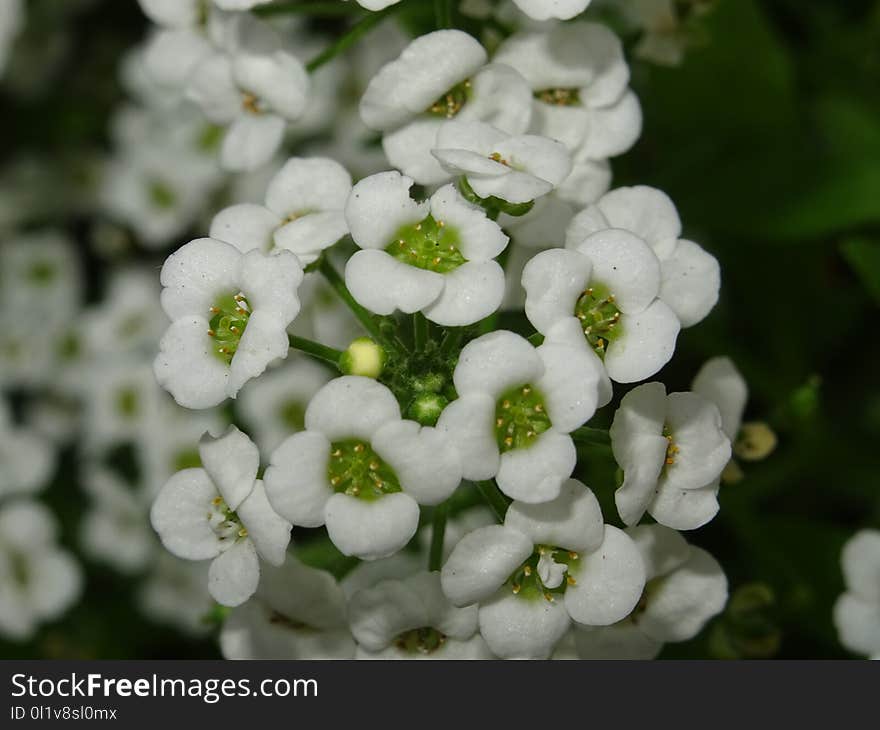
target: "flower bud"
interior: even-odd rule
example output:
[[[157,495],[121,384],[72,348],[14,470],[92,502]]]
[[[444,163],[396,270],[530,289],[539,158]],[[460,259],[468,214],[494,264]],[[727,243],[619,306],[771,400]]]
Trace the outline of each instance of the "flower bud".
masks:
[[[387,357],[384,348],[368,337],[354,339],[339,359],[339,368],[344,374],[378,378],[381,374],[386,363]]]

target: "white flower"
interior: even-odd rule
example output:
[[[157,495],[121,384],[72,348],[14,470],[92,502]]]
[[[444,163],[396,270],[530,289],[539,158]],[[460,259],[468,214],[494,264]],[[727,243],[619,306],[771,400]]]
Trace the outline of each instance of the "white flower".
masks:
[[[687,544],[679,533],[660,525],[645,525],[631,528],[627,532],[640,551],[646,571],[647,583],[639,603],[628,617],[608,627],[576,629],[574,633],[577,650],[582,659],[654,659],[665,643],[686,641],[696,636],[711,618],[721,612],[727,600],[728,586],[726,576],[717,561],[703,549]]]
[[[15,641],[24,641],[33,636],[39,624],[56,619],[79,598],[83,581],[80,567],[68,552],[57,547],[57,526],[54,519],[45,507],[33,501],[15,501],[0,509],[0,634]]]
[[[267,492],[274,508],[297,526],[314,527],[326,524],[331,541],[345,554],[369,560],[386,557],[400,550],[414,535],[418,526],[419,504],[434,505],[447,499],[462,480],[458,455],[440,431],[400,418],[400,407],[389,389],[375,381],[361,376],[345,376],[333,380],[316,393],[305,412],[305,430],[288,438],[273,453],[265,475]]]
[[[356,659],[489,659],[493,656],[477,631],[478,611],[476,604],[460,608],[451,604],[441,590],[440,575],[436,572],[421,571],[401,580],[385,580],[354,594],[349,607],[351,629],[358,643]]]
[[[640,136],[642,117],[637,97],[628,89],[629,71],[619,39],[605,25],[583,22],[559,24],[548,32],[518,33],[505,40],[494,57],[495,62],[512,66],[526,79],[535,96],[531,131],[561,141],[572,151],[581,150],[586,159],[601,160],[621,154],[629,149]]]
[[[360,6],[372,11],[378,11],[390,6],[397,4],[401,0],[356,0]]]
[[[692,0],[682,3],[671,0],[622,0],[619,4],[622,12],[627,19],[643,32],[634,49],[635,55],[655,63],[670,66],[678,66],[683,60],[685,50],[692,40],[688,21],[706,11],[711,4],[702,0]]]
[[[255,441],[264,453],[272,453],[288,435],[303,430],[306,408],[314,394],[331,379],[331,371],[306,357],[292,357],[288,363],[268,371],[264,375],[248,384],[239,395],[237,402],[242,418],[252,426]]]
[[[280,41],[271,36],[251,17],[249,22],[257,28],[239,29],[240,38],[228,52],[216,52],[196,65],[189,82],[188,95],[201,106],[206,115],[212,122],[228,127],[221,149],[221,162],[224,168],[234,171],[252,170],[268,162],[280,146],[288,122],[297,120],[306,110],[310,84],[308,75],[302,63],[293,55],[280,49]]]
[[[493,63],[486,66],[487,52],[473,37],[459,30],[439,30],[415,39],[405,48],[400,57],[382,67],[370,82],[360,102],[360,114],[367,126],[383,133],[383,147],[390,163],[421,184],[430,185],[442,183],[451,178],[431,155],[438,130],[450,118],[485,121],[510,134],[522,134],[528,126],[531,114],[531,93],[523,77],[507,65]]]
[[[36,432],[28,428],[17,426],[13,421],[4,397],[0,393],[0,499],[11,495],[36,492],[46,485],[53,473],[56,463],[56,455],[52,444]]]
[[[454,605],[465,606],[479,602],[479,630],[492,651],[504,658],[548,658],[573,621],[590,626],[608,626],[627,616],[636,605],[645,585],[645,569],[637,547],[626,533],[603,523],[600,507],[593,493],[578,480],[569,479],[555,500],[536,505],[514,501],[509,508],[503,524],[480,528],[465,536],[457,545],[441,571],[442,589]]]
[[[591,418],[597,406],[608,402],[611,394],[598,358],[586,348],[579,348],[549,335],[540,347],[534,348],[528,341],[512,332],[501,330],[477,338],[463,348],[453,375],[454,384],[459,397],[445,408],[438,422],[438,429],[447,433],[461,455],[464,478],[474,480],[495,478],[501,490],[510,497],[528,503],[544,502],[554,499],[575,466],[576,452],[570,433]]]
[[[691,390],[714,403],[718,407],[721,417],[723,430],[732,443],[736,438],[742,423],[742,418],[748,396],[748,390],[746,382],[732,361],[726,357],[715,357],[706,361],[692,381]]]
[[[846,590],[835,602],[833,617],[841,642],[848,650],[861,655],[880,656],[880,530],[865,529],[856,533],[844,546],[841,557],[841,563]]]
[[[486,123],[453,120],[443,125],[439,130],[432,153],[446,170],[455,175],[464,176],[472,189],[481,198],[496,197],[511,203],[526,203],[547,194],[566,179],[571,170],[571,159],[564,145],[554,140],[536,135],[510,135]]]
[[[658,523],[680,530],[696,529],[711,520],[718,511],[717,495],[720,475],[730,458],[732,445],[723,430],[721,416],[715,404],[694,392],[667,393],[663,383],[653,382],[639,386],[625,395],[616,413],[610,431],[614,457],[624,472],[624,481],[615,494],[615,501],[621,517],[627,525],[635,525],[647,510]]]
[[[444,326],[461,326],[477,322],[498,309],[504,293],[504,272],[494,259],[506,248],[509,239],[494,221],[489,220],[482,209],[464,200],[451,184],[440,188],[428,201],[416,202],[408,194],[414,180],[397,172],[385,172],[366,178],[355,185],[344,210],[354,242],[362,249],[352,256],[345,268],[346,283],[356,301],[377,314],[387,315],[398,309],[406,313],[422,311],[428,319]]]
[[[137,601],[140,611],[151,620],[171,625],[191,636],[198,636],[208,633],[211,627],[206,619],[215,603],[208,591],[208,566],[204,563],[197,563],[177,558],[165,551],[159,551],[152,570],[137,592]]]
[[[658,257],[661,267],[661,283],[659,296],[675,313],[683,327],[690,327],[705,318],[717,302],[720,288],[720,270],[717,260],[695,243],[681,238],[681,224],[675,205],[662,191],[646,186],[617,188],[606,194],[594,205],[581,212],[571,221],[566,237],[566,248],[575,247],[593,233],[610,228],[627,230],[646,242]]]
[[[266,497],[262,481],[256,479],[260,454],[247,436],[233,426],[218,439],[206,434],[198,447],[203,468],[191,468],[178,472],[163,487],[152,506],[151,521],[166,548],[178,557],[190,560],[212,560],[209,572],[209,589],[215,600],[224,605],[236,606],[247,600],[256,590],[260,576],[259,558],[276,567],[283,563],[290,538],[291,524],[274,512]]]
[[[213,219],[209,234],[211,238],[228,242],[244,252],[254,249],[269,251],[287,250],[295,253],[304,266],[316,260],[322,251],[343,238],[348,232],[343,210],[351,189],[351,178],[347,171],[335,161],[325,158],[290,158],[269,183],[264,205],[250,204],[238,204],[220,211]]]
[[[207,237],[189,242],[167,259],[162,269],[162,307],[173,322],[163,336],[154,366],[156,377],[181,406],[204,409],[218,404],[228,397],[234,397],[245,382],[261,374],[274,359],[287,357],[289,345],[286,329],[300,310],[297,289],[303,278],[302,268],[296,256],[286,251],[271,256],[255,249],[244,254],[231,245]]]
[[[147,505],[141,497],[109,471],[98,466],[91,466],[85,472],[83,479],[84,488],[91,498],[91,505],[84,515],[80,527],[81,543],[88,554],[111,565],[122,572],[131,573],[141,570],[154,555],[156,543],[146,518],[148,511]]]
[[[546,336],[559,326],[571,331],[573,322],[582,332],[581,344],[601,358],[610,379],[619,382],[637,382],[654,374],[667,363],[673,354],[680,324],[674,312],[659,298],[661,278],[659,261],[646,243],[627,231],[609,229],[592,234],[572,249],[551,249],[538,254],[523,268],[522,283],[526,292],[525,313],[534,327]]]
[[[348,628],[345,596],[331,574],[308,567],[291,555],[281,567],[264,567],[260,585],[253,597],[245,604],[234,609],[224,622],[219,639],[221,651],[226,659],[350,659],[354,657],[355,645]]]
[[[590,4],[592,0],[513,0],[516,6],[524,13],[534,20],[543,21],[551,19],[569,20],[585,10]]]

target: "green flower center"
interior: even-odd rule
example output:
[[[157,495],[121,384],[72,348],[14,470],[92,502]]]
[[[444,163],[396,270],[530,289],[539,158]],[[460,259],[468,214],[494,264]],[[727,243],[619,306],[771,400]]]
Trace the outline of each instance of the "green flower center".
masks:
[[[603,359],[607,345],[622,333],[620,323],[621,313],[616,304],[614,295],[605,287],[599,284],[595,284],[583,292],[577,300],[574,313],[580,323],[586,338],[592,348]]]
[[[148,186],[148,196],[152,205],[161,210],[169,210],[175,205],[176,199],[175,193],[169,185],[160,180],[152,180]]]
[[[124,388],[117,392],[116,401],[116,405],[118,413],[125,418],[131,419],[138,415],[140,402],[139,394],[133,387]]]
[[[394,241],[385,250],[388,254],[402,262],[418,268],[443,274],[452,271],[467,262],[458,247],[460,239],[456,230],[447,227],[443,221],[437,221],[430,215],[419,223],[403,227],[395,234]]]
[[[218,496],[212,500],[211,509],[207,516],[209,523],[220,541],[224,542],[233,543],[248,536],[248,531],[242,524],[240,519],[236,512],[228,507],[222,497]]]
[[[394,645],[401,650],[410,654],[430,654],[439,649],[444,645],[447,639],[446,635],[437,630],[432,627],[422,627],[401,633],[394,641]]]
[[[22,554],[13,550],[10,554],[10,562],[12,577],[14,584],[20,588],[24,588],[28,585],[30,578],[30,573],[27,558]]]
[[[401,488],[394,470],[381,459],[368,443],[354,439],[332,442],[328,467],[328,478],[333,491],[369,501],[377,499],[387,494],[400,492]]]
[[[470,80],[465,80],[454,86],[430,105],[426,111],[430,115],[448,118],[452,118],[456,116],[472,96],[472,86]]]
[[[496,440],[502,453],[515,449],[530,447],[540,434],[551,428],[552,424],[546,409],[543,395],[531,385],[527,384],[509,390],[502,394],[497,402],[495,426]]]
[[[237,350],[242,335],[246,327],[251,311],[250,305],[242,293],[223,295],[210,310],[211,316],[208,334],[214,341],[214,352],[226,365],[230,364]]]
[[[31,265],[27,273],[28,280],[34,284],[40,286],[45,286],[53,282],[56,277],[58,272],[56,266],[50,261],[41,261],[37,260]]]
[[[544,103],[557,106],[580,106],[581,102],[578,88],[549,88],[534,92],[534,97],[538,100]]]
[[[554,546],[542,545],[536,545],[533,554],[509,576],[505,584],[517,596],[531,600],[541,598],[550,601],[564,594],[568,586],[576,584],[576,579],[572,573],[577,567],[580,557],[577,552],[569,551]],[[560,583],[553,587],[546,586],[540,575],[539,563],[543,559],[566,567]]]
[[[280,405],[278,409],[278,416],[285,427],[294,432],[302,431],[304,428],[304,420],[305,410],[301,402],[293,400],[288,400]]]

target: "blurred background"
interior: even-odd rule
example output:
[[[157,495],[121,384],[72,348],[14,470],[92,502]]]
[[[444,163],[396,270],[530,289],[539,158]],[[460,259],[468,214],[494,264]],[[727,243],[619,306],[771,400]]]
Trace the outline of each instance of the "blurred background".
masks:
[[[875,0],[719,0],[688,22],[680,65],[632,57],[633,86],[642,103],[646,128],[636,148],[614,161],[614,185],[648,184],[665,190],[677,204],[687,236],[717,256],[722,266],[722,300],[708,319],[681,335],[674,359],[660,375],[670,390],[685,390],[706,358],[728,354],[750,384],[746,420],[765,423],[779,439],[773,454],[754,462],[742,444],[738,477],[722,485],[720,515],[688,538],[716,555],[731,583],[729,608],[692,642],[667,646],[662,657],[845,658],[831,619],[832,605],[843,589],[839,558],[843,542],[862,526],[880,527],[880,340],[877,323],[880,300],[880,3]],[[150,354],[165,325],[158,304],[158,270],[168,252],[206,231],[212,214],[232,201],[260,200],[270,173],[230,177],[214,167],[217,131],[188,109],[159,116],[164,94],[142,77],[151,28],[135,0],[27,0],[20,24],[0,34],[0,47],[8,46],[0,87],[0,367],[0,526],[19,522],[13,514],[2,517],[17,478],[58,524],[51,550],[64,554],[70,601],[37,623],[3,597],[5,579],[14,581],[16,565],[0,566],[0,658],[210,658],[219,656],[215,636],[222,616],[204,592],[204,566],[180,563],[161,550],[146,520],[151,497],[173,470],[189,462],[200,432],[233,416],[248,423],[246,401],[216,413],[182,414],[152,382]],[[332,154],[358,176],[384,168],[379,151],[354,119],[358,90],[342,67],[358,69],[366,78],[383,60],[362,49],[321,70],[322,108],[290,133],[285,152]],[[293,52],[309,59],[345,27],[342,17],[298,21],[289,28]],[[337,313],[321,309],[306,323],[329,344],[346,344],[350,324]],[[614,486],[613,469],[587,464],[584,477],[608,503]],[[639,33],[619,24],[629,51],[637,48]],[[22,476],[22,453],[34,472]],[[18,517],[38,525],[43,516]]]

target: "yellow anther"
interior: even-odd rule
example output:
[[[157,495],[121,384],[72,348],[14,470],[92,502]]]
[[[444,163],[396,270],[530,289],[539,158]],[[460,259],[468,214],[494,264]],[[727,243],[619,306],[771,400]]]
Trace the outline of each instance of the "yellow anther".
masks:
[[[441,220],[437,220],[436,223],[439,228],[443,228],[445,225],[445,221]]]
[[[504,439],[504,444],[509,447],[513,445],[513,441],[512,437],[509,436]]]
[[[208,336],[211,337],[215,337],[216,335],[215,331],[213,329],[209,329],[207,332]]]
[[[514,594],[518,594],[520,592],[521,588],[520,584],[514,583],[512,586],[512,591]]]
[[[223,502],[223,501],[222,497],[217,496],[219,497],[215,497],[212,501],[212,504],[216,506],[220,506]]]
[[[497,418],[495,424],[497,429],[504,425],[504,419],[502,418]]]
[[[544,408],[542,404],[539,403],[535,405],[533,410],[538,413],[542,413],[544,410]]]
[[[240,538],[244,538],[248,536],[248,532],[246,528],[241,528],[237,533]]]
[[[220,310],[218,307],[214,306],[212,306],[209,311],[213,314],[217,314],[221,311]]]
[[[331,454],[332,457],[338,458],[342,456],[342,450],[340,449],[335,449]]]
[[[373,471],[375,471],[379,469],[380,468],[380,464],[376,461],[372,461],[369,465],[369,469]]]
[[[509,409],[511,405],[510,401],[508,400],[504,400],[502,403],[502,408],[505,409]]]
[[[527,395],[531,392],[531,388],[528,386],[524,386],[521,391],[523,395]]]
[[[531,566],[526,565],[523,570],[525,576],[531,576],[532,572],[532,570]]]
[[[363,443],[359,443],[355,445],[354,450],[357,453],[361,453],[364,451],[365,447]]]
[[[341,482],[341,478],[337,476],[333,476],[330,480],[331,485],[335,487],[336,486]]]
[[[579,559],[579,555],[578,553],[573,551],[569,551],[568,555],[570,559],[574,560],[578,560]]]
[[[566,581],[568,585],[573,586],[577,583],[576,579],[571,575],[567,575],[566,577]]]
[[[544,598],[549,602],[553,602],[555,600],[554,599],[551,593],[545,590],[544,594]]]

